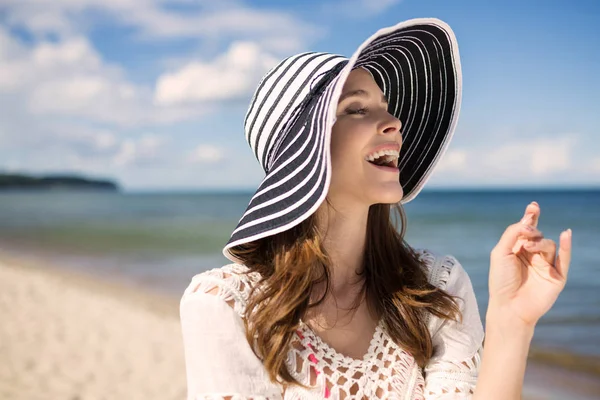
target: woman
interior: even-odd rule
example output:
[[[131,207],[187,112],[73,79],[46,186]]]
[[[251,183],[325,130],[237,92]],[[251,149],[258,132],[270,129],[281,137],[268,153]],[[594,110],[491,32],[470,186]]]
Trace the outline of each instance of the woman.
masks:
[[[448,25],[436,19],[416,19],[381,30],[361,45],[350,59],[323,53],[305,53],[286,59],[268,73],[258,85],[245,121],[246,137],[266,175],[223,251],[233,263],[195,276],[181,299],[181,317],[186,359],[189,399],[434,399],[519,399],[528,351],[536,321],[551,307],[565,284],[570,258],[571,230],[561,233],[559,255],[555,260],[556,245],[536,230],[540,209],[536,202],[527,206],[523,220],[508,227],[491,254],[485,349],[483,329],[469,276],[453,256],[438,256],[428,250],[414,250],[404,241],[405,217],[397,203],[406,203],[418,194],[453,135],[461,99],[461,70],[455,38]],[[396,208],[403,224],[399,233],[390,217]]]

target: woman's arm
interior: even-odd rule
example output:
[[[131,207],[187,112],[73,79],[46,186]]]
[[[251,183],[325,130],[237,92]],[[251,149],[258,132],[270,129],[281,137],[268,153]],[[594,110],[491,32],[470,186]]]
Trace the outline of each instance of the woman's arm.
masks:
[[[511,399],[521,399],[522,390],[527,358],[531,341],[534,333],[534,327],[503,320],[502,312],[490,305],[486,317],[486,335],[481,366],[474,396],[475,400],[483,399],[488,400],[500,399],[504,400]]]
[[[537,227],[540,211],[538,203],[533,203],[528,206],[521,222],[508,227],[491,254],[489,285],[490,299],[486,317],[486,335],[480,372],[474,396],[478,400],[489,400],[500,399],[504,400],[521,399],[521,395],[528,352],[537,322],[552,306],[565,286],[571,257],[571,230],[566,230],[560,236],[560,246],[556,257],[557,245],[551,240],[545,239]]]

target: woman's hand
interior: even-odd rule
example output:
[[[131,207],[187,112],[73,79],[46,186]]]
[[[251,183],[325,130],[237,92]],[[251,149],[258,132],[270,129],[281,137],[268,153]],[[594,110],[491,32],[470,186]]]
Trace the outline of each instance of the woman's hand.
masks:
[[[491,253],[489,284],[490,299],[487,316],[500,320],[504,323],[520,323],[532,328],[542,316],[550,309],[565,286],[571,257],[571,229],[561,233],[559,241],[558,258],[556,254],[556,242],[546,239],[537,228],[540,212],[539,205],[534,202],[527,206],[524,218],[519,222],[508,227]]]

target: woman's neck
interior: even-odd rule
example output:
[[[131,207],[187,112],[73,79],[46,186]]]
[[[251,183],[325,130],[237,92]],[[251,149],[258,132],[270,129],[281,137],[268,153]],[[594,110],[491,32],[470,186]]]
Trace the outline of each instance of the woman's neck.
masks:
[[[368,214],[368,209],[341,210],[336,206],[336,210],[330,209],[322,209],[318,221],[319,230],[323,235],[323,247],[331,259],[330,272],[330,285],[331,293],[336,296],[348,293],[351,288],[357,286],[362,286],[362,278],[357,275],[361,270],[363,262]]]

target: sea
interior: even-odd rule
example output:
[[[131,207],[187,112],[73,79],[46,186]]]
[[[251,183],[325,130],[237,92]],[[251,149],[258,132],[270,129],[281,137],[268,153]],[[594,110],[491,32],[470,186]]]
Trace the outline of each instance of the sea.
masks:
[[[193,275],[229,263],[220,252],[251,198],[252,192],[129,192],[48,191],[44,192],[0,192],[0,260],[3,253],[23,257],[111,280],[126,282],[139,287],[180,297]],[[537,200],[541,208],[539,227],[546,237],[556,240],[561,231],[571,227],[573,234],[573,253],[567,285],[552,309],[540,320],[536,328],[532,347],[574,355],[600,357],[600,190],[434,190],[424,190],[416,199],[404,206],[408,219],[406,241],[415,248],[428,248],[436,253],[454,255],[462,264],[471,278],[483,321],[487,307],[489,259],[490,252],[507,226],[520,220],[527,204]]]

